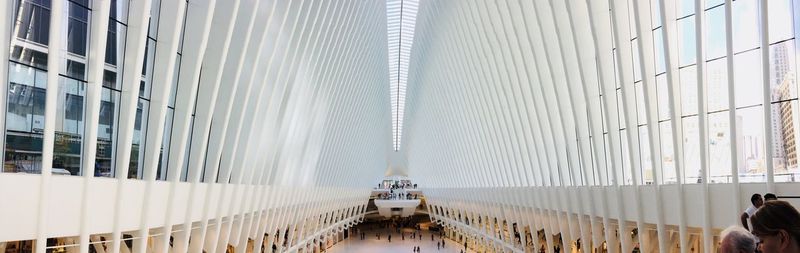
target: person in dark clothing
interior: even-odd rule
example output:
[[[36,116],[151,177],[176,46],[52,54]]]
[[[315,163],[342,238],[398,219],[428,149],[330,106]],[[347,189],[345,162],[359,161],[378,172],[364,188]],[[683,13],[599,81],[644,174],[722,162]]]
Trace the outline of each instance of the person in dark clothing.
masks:
[[[775,194],[771,193],[766,193],[764,196],[764,201],[777,200],[778,200],[777,196]]]
[[[387,236],[388,242],[391,242],[391,235],[389,235]]]

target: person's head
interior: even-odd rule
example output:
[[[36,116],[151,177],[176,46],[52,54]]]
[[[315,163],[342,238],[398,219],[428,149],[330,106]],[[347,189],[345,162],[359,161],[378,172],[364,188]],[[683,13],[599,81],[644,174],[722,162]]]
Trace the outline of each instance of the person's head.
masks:
[[[764,200],[763,200],[761,195],[757,193],[751,196],[751,203],[757,208],[761,207],[763,204]]]
[[[722,231],[720,235],[721,239],[720,252],[723,253],[750,253],[755,252],[756,248],[756,238],[748,231],[742,227],[738,226],[732,226]]]
[[[800,213],[786,201],[774,200],[765,203],[751,218],[752,228],[752,233],[760,239],[761,243],[760,249],[763,253],[800,251]]]
[[[777,200],[778,200],[777,196],[775,194],[771,193],[766,193],[764,196],[764,201]]]

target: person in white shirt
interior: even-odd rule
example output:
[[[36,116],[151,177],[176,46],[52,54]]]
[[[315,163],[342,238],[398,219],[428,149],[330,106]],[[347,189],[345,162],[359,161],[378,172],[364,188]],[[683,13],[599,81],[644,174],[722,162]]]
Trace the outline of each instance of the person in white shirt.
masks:
[[[752,205],[746,209],[744,213],[741,216],[741,220],[743,227],[749,231],[750,229],[749,222],[749,218],[763,205],[764,201],[761,195],[757,193],[751,196],[751,201]]]

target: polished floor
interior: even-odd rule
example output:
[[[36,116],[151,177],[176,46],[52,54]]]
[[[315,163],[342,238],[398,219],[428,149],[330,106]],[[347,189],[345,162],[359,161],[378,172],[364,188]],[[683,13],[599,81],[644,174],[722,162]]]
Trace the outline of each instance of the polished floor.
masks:
[[[358,235],[350,237],[349,239],[340,242],[328,249],[327,253],[401,253],[412,252],[413,246],[419,246],[421,253],[433,252],[450,253],[460,253],[464,249],[463,245],[449,239],[445,239],[445,248],[441,248],[437,250],[437,243],[442,241],[438,234],[434,235],[434,241],[431,240],[431,233],[428,231],[422,231],[422,238],[417,237],[413,239],[410,237],[413,230],[406,229],[404,240],[399,233],[395,232],[391,233],[392,239],[390,243],[387,239],[388,230],[383,230],[365,230],[366,235],[364,240],[360,240]],[[381,233],[380,241],[375,235],[380,231]],[[475,252],[470,250],[469,252]]]

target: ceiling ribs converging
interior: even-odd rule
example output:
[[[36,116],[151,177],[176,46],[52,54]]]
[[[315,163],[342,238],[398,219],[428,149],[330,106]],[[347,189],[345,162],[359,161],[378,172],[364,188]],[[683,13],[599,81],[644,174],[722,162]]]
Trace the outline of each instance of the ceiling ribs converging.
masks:
[[[394,151],[398,151],[401,145],[404,111],[410,54],[414,33],[418,8],[418,0],[387,0],[387,27],[388,41],[389,63],[389,74],[392,112],[392,129],[393,147]]]

